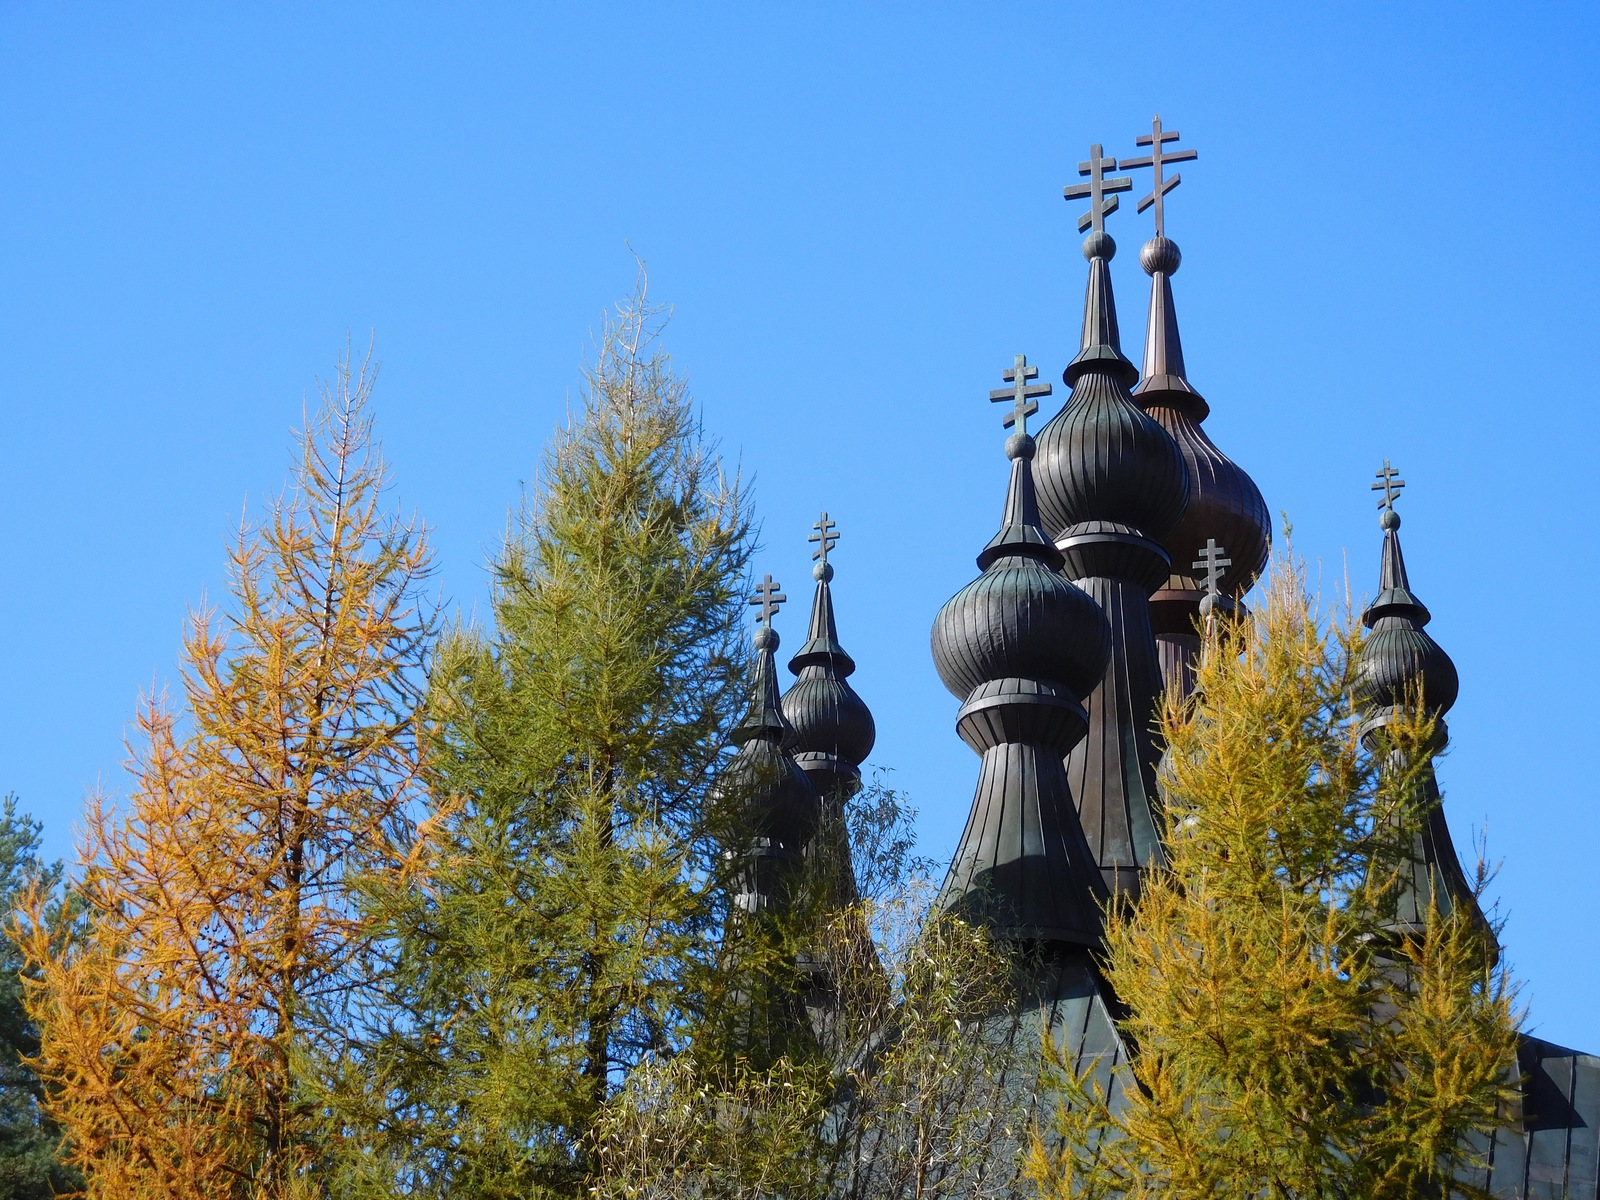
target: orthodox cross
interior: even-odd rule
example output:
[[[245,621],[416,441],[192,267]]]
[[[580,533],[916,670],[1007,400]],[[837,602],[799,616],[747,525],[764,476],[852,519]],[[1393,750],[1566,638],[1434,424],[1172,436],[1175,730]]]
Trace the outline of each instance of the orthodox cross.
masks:
[[[1180,134],[1176,131],[1163,131],[1160,116],[1156,115],[1152,123],[1152,134],[1140,135],[1136,140],[1137,145],[1151,147],[1151,154],[1121,161],[1121,168],[1126,169],[1153,167],[1154,185],[1151,193],[1138,201],[1137,212],[1141,214],[1154,205],[1155,211],[1155,235],[1162,238],[1164,230],[1163,202],[1165,195],[1181,183],[1181,175],[1175,171],[1169,179],[1165,178],[1164,164],[1197,160],[1197,152],[1193,150],[1175,150],[1169,153],[1163,150],[1163,144],[1179,140]]]
[[[808,537],[808,542],[820,543],[819,547],[811,556],[826,565],[828,554],[838,539],[837,527],[824,509],[818,522],[813,525],[815,532]]]
[[[772,617],[779,611],[779,607],[788,598],[780,592],[781,584],[775,583],[769,573],[755,589],[755,594],[747,601],[752,607],[759,606],[758,621],[770,629]]]
[[[1025,354],[1016,354],[1013,367],[1003,372],[1003,379],[1014,384],[1012,388],[994,390],[989,393],[990,402],[1013,401],[1014,408],[1003,417],[1003,427],[1010,428],[1015,424],[1018,433],[1027,434],[1026,419],[1038,411],[1037,397],[1052,395],[1052,384],[1030,384],[1026,381],[1038,377],[1038,367],[1027,365]]]
[[[1198,552],[1202,557],[1190,565],[1197,570],[1205,568],[1205,584],[1207,593],[1214,596],[1220,594],[1220,582],[1224,568],[1232,565],[1231,559],[1224,557],[1225,548],[1218,546],[1214,538],[1208,538],[1206,545]]]
[[[1389,460],[1385,459],[1383,466],[1377,474],[1378,481],[1371,485],[1371,490],[1385,493],[1378,505],[1381,509],[1392,510],[1394,501],[1405,486],[1405,480],[1397,478],[1398,473],[1392,466]]]
[[[1104,172],[1117,170],[1116,158],[1102,157],[1102,144],[1092,144],[1090,160],[1078,164],[1079,175],[1088,176],[1089,182],[1066,185],[1063,191],[1064,198],[1070,200],[1090,197],[1090,211],[1078,219],[1077,227],[1080,234],[1092,227],[1097,231],[1103,231],[1104,217],[1117,210],[1120,201],[1114,193],[1130,191],[1132,187],[1131,177],[1106,178]]]

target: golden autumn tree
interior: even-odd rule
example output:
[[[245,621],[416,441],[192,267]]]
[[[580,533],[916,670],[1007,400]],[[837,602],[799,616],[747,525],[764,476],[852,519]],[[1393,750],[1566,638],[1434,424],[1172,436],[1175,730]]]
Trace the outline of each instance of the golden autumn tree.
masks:
[[[418,794],[418,704],[434,616],[417,595],[430,563],[423,532],[385,507],[385,469],[366,409],[376,373],[370,359],[353,369],[347,354],[301,434],[290,485],[255,523],[245,523],[228,554],[229,604],[192,613],[182,645],[181,703],[152,698],[140,710],[126,803],[92,799],[81,844],[77,893],[84,912],[72,935],[53,934],[42,894],[24,908],[17,932],[31,969],[27,1006],[42,1035],[37,1063],[48,1089],[47,1103],[95,1199],[165,1197],[267,1200],[314,1194],[320,1118],[305,1073],[339,1049],[341,1032],[355,1019],[376,956],[348,887],[355,874],[402,859],[413,837],[411,810]]]

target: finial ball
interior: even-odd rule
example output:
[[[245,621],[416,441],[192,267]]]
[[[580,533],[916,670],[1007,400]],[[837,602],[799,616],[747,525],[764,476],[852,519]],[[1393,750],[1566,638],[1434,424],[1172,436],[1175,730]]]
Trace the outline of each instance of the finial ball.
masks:
[[[815,580],[821,582],[831,582],[834,576],[834,568],[830,563],[824,562],[819,562],[814,565],[812,573]]]
[[[1109,262],[1114,257],[1116,250],[1116,244],[1113,238],[1103,230],[1094,230],[1085,239],[1082,245],[1082,253],[1087,261],[1099,257]]]
[[[1170,275],[1177,271],[1181,263],[1181,253],[1177,244],[1163,236],[1157,236],[1144,244],[1140,253],[1140,263],[1145,272],[1152,275],[1158,272]]]
[[[1199,602],[1198,610],[1201,618],[1208,618],[1220,608],[1220,595],[1208,593]]]
[[[1008,459],[1032,459],[1035,451],[1035,441],[1031,435],[1018,432],[1010,435],[1006,440],[1005,449]]]
[[[753,640],[753,644],[758,651],[771,650],[776,650],[780,640],[777,632],[768,625],[763,624],[757,627]]]
[[[1401,525],[1400,514],[1391,508],[1385,508],[1380,515],[1380,527],[1387,532],[1398,530]]]

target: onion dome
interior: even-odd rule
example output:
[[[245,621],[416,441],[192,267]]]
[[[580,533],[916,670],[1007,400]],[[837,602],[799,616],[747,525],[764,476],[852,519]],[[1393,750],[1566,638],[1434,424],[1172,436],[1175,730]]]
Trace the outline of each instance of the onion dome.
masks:
[[[1444,815],[1432,758],[1447,743],[1448,731],[1442,719],[1458,698],[1459,678],[1452,660],[1424,629],[1432,616],[1411,591],[1398,536],[1401,520],[1392,504],[1405,484],[1386,459],[1373,490],[1382,491],[1380,523],[1384,536],[1378,593],[1362,614],[1368,630],[1357,659],[1356,701],[1369,714],[1362,735],[1372,751],[1397,755],[1401,752],[1384,746],[1381,731],[1397,712],[1417,702],[1436,719],[1433,745],[1427,751],[1429,759],[1419,774],[1416,801],[1394,819],[1409,827],[1409,836],[1402,836],[1401,882],[1394,899],[1395,911],[1384,923],[1396,939],[1425,931],[1430,901],[1446,914],[1459,909],[1468,912],[1482,931],[1491,954],[1499,951],[1459,862]],[[1393,769],[1404,770],[1404,762],[1393,762]]]
[[[982,573],[942,606],[932,629],[932,653],[941,680],[964,703],[957,717],[958,734],[983,759],[973,806],[938,902],[941,908],[987,924],[1000,936],[1066,944],[1099,945],[1104,887],[1074,810],[1062,759],[1083,736],[1088,720],[1080,700],[1100,679],[1109,657],[1109,630],[1095,602],[1060,573],[1063,558],[1039,524],[1032,470],[1035,445],[1025,428],[1026,417],[1038,407],[1030,398],[1049,389],[1025,385],[1037,372],[1021,356],[1007,377],[1017,384],[995,398],[1015,398],[1016,408],[1005,422],[1018,428],[1005,444],[1012,469],[1001,529],[976,558]]]
[[[842,799],[860,787],[860,768],[875,743],[875,725],[870,711],[847,681],[857,666],[838,640],[831,590],[834,569],[827,556],[838,537],[835,524],[824,511],[810,540],[819,543],[813,575],[816,582],[807,641],[789,662],[789,670],[798,677],[782,699],[782,712],[794,731],[789,748],[796,762],[812,779],[823,796],[839,793]]]
[[[1136,140],[1151,151],[1141,158],[1121,160],[1122,168],[1153,168],[1153,191],[1139,202],[1139,211],[1155,209],[1155,237],[1143,245],[1139,262],[1152,281],[1141,381],[1133,391],[1134,400],[1173,437],[1186,464],[1190,483],[1189,503],[1180,521],[1161,539],[1173,566],[1170,577],[1151,598],[1152,614],[1165,680],[1186,694],[1192,686],[1194,657],[1200,645],[1195,621],[1204,591],[1201,578],[1187,566],[1211,539],[1231,550],[1229,567],[1220,580],[1221,593],[1235,599],[1250,587],[1265,565],[1270,549],[1271,519],[1255,481],[1216,447],[1202,427],[1210,406],[1187,379],[1171,281],[1182,261],[1179,246],[1164,235],[1164,198],[1182,180],[1179,174],[1166,175],[1167,164],[1195,160],[1194,150],[1168,150],[1165,144],[1179,139],[1177,131],[1164,131],[1157,115],[1150,134]]]
[[[750,603],[761,606],[760,622],[753,638],[755,652],[748,711],[732,736],[739,749],[722,772],[717,784],[719,797],[742,805],[750,840],[743,855],[748,863],[741,876],[737,907],[752,912],[775,905],[780,897],[783,873],[788,865],[797,862],[818,821],[819,798],[814,784],[786,749],[794,734],[779,703],[775,654],[781,640],[769,622],[784,598],[768,574]]]
[[[1094,149],[1079,169],[1090,182],[1066,189],[1067,198],[1089,195],[1092,206],[1078,227],[1093,227],[1082,248],[1090,266],[1081,348],[1063,376],[1073,390],[1066,406],[1040,431],[1037,465],[1040,510],[1066,561],[1065,573],[1101,605],[1111,630],[1112,664],[1086,700],[1089,732],[1073,749],[1066,768],[1085,834],[1107,883],[1118,889],[1136,889],[1139,870],[1161,858],[1155,770],[1161,752],[1154,728],[1163,682],[1149,607],[1150,593],[1169,579],[1170,563],[1161,541],[1182,518],[1190,484],[1178,443],[1129,394],[1138,372],[1121,354],[1109,265],[1116,243],[1103,229],[1103,219],[1116,205],[1105,193],[1132,187],[1129,179],[1106,180],[1103,172],[1117,165]]]

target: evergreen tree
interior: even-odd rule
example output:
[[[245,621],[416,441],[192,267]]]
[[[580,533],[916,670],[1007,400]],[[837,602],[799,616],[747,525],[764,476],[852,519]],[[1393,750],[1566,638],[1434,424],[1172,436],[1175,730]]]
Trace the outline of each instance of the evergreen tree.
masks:
[[[431,684],[438,726],[426,851],[410,869],[368,879],[368,903],[391,937],[394,954],[387,1023],[368,1032],[331,1101],[347,1122],[350,1140],[340,1194],[411,1194],[459,1197],[579,1197],[590,1184],[589,1131],[616,1084],[645,1055],[680,1048],[702,1005],[725,905],[714,771],[743,704],[743,595],[753,538],[745,497],[702,434],[689,393],[657,342],[663,315],[649,304],[641,286],[604,327],[577,413],[545,454],[537,482],[493,564],[492,627],[458,629],[444,641]]]
[[[431,621],[415,595],[429,563],[422,536],[381,503],[385,474],[365,409],[374,375],[366,366],[353,373],[347,357],[301,439],[291,487],[268,506],[265,521],[242,527],[229,555],[231,605],[192,614],[184,641],[181,709],[152,698],[140,714],[132,787],[121,812],[97,797],[88,814],[75,895],[83,905],[81,925],[64,944],[50,916],[51,893],[39,885],[24,898],[19,940],[27,964],[26,1007],[38,1027],[46,1110],[62,1124],[93,1200],[193,1197],[202,1200],[279,1200],[316,1193],[324,1126],[308,1097],[308,1070],[337,1051],[370,983],[369,931],[348,890],[351,876],[407,854],[419,771],[417,713]]]
[[[59,1157],[61,1130],[42,1108],[43,1086],[29,1060],[39,1052],[39,1032],[23,1004],[22,975],[27,968],[18,946],[8,938],[0,942],[0,1194],[13,1200],[41,1200],[82,1184],[76,1172],[62,1164]],[[46,865],[40,858],[42,824],[18,809],[15,796],[8,793],[0,803],[0,911],[13,913],[27,892],[36,889],[57,897],[64,874],[60,861]],[[62,922],[62,908],[56,907],[51,922]]]
[[[1253,619],[1223,623],[1207,635],[1192,706],[1169,706],[1162,723],[1170,747],[1163,766],[1168,867],[1151,873],[1134,907],[1108,913],[1108,978],[1125,1007],[1131,1078],[1111,1096],[1056,1062],[1064,1093],[1053,1139],[1036,1138],[1030,1168],[1047,1200],[1087,1197],[1246,1197],[1389,1200],[1471,1194],[1455,1180],[1502,1116],[1516,1072],[1512,991],[1473,915],[1432,905],[1422,933],[1394,936],[1396,901],[1411,868],[1405,857],[1427,801],[1418,776],[1433,727],[1421,712],[1388,726],[1388,748],[1364,749],[1352,700],[1360,633],[1348,620],[1329,631],[1319,623],[1299,569],[1278,564]]]

